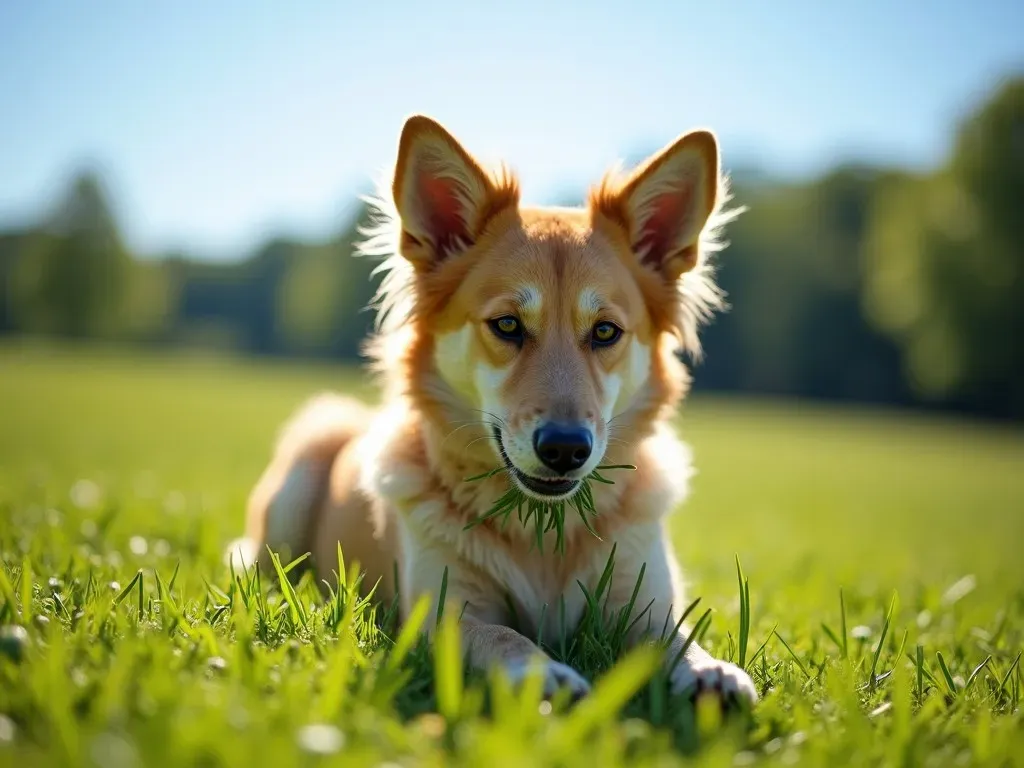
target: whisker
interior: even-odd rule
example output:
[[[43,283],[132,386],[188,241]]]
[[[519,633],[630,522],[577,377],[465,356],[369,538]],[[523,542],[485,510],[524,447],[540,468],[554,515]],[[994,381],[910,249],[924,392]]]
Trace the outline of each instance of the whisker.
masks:
[[[484,422],[474,420],[472,421],[464,422],[446,434],[445,439],[446,439],[457,432],[468,427],[484,424]]]
[[[488,441],[492,442],[496,445],[498,445],[498,441],[494,437],[493,435],[483,435],[472,440],[463,447],[463,454],[472,446],[477,443],[481,441]]]
[[[451,432],[447,433],[441,441],[441,448],[446,444],[450,437],[454,437],[455,433],[467,427],[479,426],[479,422],[469,422],[467,423],[455,428]]]
[[[609,434],[616,434],[620,433],[628,428],[629,424],[617,424],[613,425],[609,422],[607,429]]]
[[[444,446],[447,441],[458,432],[468,427],[477,426],[489,427],[490,425],[488,422],[480,420],[473,420],[464,422],[446,434],[442,441],[441,445]],[[453,424],[457,422],[449,422]]]
[[[466,445],[467,448],[473,445],[478,442],[483,441],[489,441],[498,444],[498,442],[493,435],[482,435],[475,438]]]
[[[499,416],[489,411],[484,410],[480,409],[471,409],[476,412],[481,413],[487,416],[492,420],[493,424],[498,425],[503,427],[507,426],[504,420]]]
[[[460,420],[452,419],[447,421],[448,424],[464,425],[471,424],[490,424],[489,420],[478,419],[474,419]]]
[[[609,444],[614,443],[630,448],[635,448],[635,443],[610,436],[609,435],[608,440]]]

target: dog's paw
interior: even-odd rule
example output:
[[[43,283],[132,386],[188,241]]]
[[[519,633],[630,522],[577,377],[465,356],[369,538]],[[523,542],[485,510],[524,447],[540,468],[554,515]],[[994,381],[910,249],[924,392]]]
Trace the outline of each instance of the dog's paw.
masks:
[[[756,704],[758,696],[754,683],[747,673],[734,664],[709,657],[701,659],[681,661],[673,672],[671,680],[673,693],[698,696],[704,693],[716,694],[726,700],[748,705]]]
[[[570,700],[574,702],[580,700],[590,692],[590,683],[571,667],[552,660],[545,660],[538,663],[534,660],[509,663],[505,668],[507,674],[513,685],[517,686],[524,682],[532,672],[539,668],[542,676],[542,695],[545,700],[551,700],[560,689],[567,689],[570,695]]]

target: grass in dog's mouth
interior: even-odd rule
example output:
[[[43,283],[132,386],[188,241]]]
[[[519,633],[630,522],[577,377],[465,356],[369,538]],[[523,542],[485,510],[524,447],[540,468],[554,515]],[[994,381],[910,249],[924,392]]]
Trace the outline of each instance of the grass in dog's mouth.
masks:
[[[623,464],[618,465],[600,465],[587,476],[581,479],[571,496],[555,501],[546,501],[529,496],[509,477],[509,490],[495,501],[489,510],[468,523],[463,530],[468,530],[490,519],[500,518],[502,530],[506,526],[514,511],[520,523],[525,527],[532,525],[535,533],[538,550],[542,552],[544,535],[553,530],[556,536],[555,546],[559,553],[565,553],[565,517],[567,504],[575,509],[588,531],[596,537],[597,533],[590,522],[597,514],[592,482],[610,485],[615,483],[602,475],[602,471],[621,469],[636,470],[635,465]],[[511,474],[510,467],[502,466],[490,471],[467,478],[466,482],[482,481],[503,473]]]

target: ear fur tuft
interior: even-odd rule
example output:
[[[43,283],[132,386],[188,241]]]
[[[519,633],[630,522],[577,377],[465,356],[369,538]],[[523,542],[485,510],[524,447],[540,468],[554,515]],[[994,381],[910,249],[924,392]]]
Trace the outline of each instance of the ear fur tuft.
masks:
[[[743,208],[725,209],[730,197],[728,178],[721,172],[717,139],[710,130],[694,130],[681,135],[629,173],[615,167],[591,190],[588,203],[591,216],[613,222],[624,232],[634,258],[670,291],[662,301],[670,302],[671,325],[682,350],[698,360],[702,352],[697,331],[715,312],[726,308],[724,293],[715,285],[710,257],[727,245],[721,238],[725,226],[743,212]]]
[[[518,182],[508,169],[502,168],[496,173],[488,173],[442,125],[428,117],[416,114],[406,121],[401,134],[392,190],[395,205],[402,223],[402,251],[416,266],[429,266],[467,249],[476,239],[489,219],[500,210],[518,204],[519,194]]]
[[[627,231],[633,250],[642,263],[663,273],[667,279],[674,280],[696,266],[700,235],[715,208],[718,190],[719,164],[717,141],[711,131],[697,130],[685,134],[651,157],[625,178],[610,173],[590,196],[591,208],[620,223]]]

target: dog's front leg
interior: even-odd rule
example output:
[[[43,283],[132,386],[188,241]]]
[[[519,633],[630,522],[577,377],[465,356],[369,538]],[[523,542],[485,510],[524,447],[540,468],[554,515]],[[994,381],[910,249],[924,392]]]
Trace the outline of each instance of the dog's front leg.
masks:
[[[486,576],[475,569],[465,567],[447,552],[421,547],[407,560],[402,585],[405,612],[425,594],[435,607],[438,603],[440,587],[447,569],[444,612],[458,616],[463,653],[472,667],[484,673],[501,666],[514,686],[522,683],[533,669],[539,668],[542,677],[544,698],[552,698],[558,689],[567,688],[574,701],[589,692],[591,686],[577,671],[550,658],[534,643],[508,625],[510,619],[499,589]],[[433,632],[435,622],[429,621],[427,631]]]
[[[619,541],[613,573],[609,606],[618,609],[628,605],[643,566],[643,577],[629,621],[633,621],[641,611],[647,611],[632,627],[627,637],[628,645],[666,640],[665,664],[670,665],[671,685],[674,693],[694,695],[703,691],[716,692],[724,697],[754,703],[758,697],[753,682],[747,673],[734,664],[713,657],[695,642],[689,642],[690,629],[684,626],[675,627],[687,606],[678,564],[660,522],[644,526],[637,526]],[[673,633],[668,638],[663,635],[665,631]]]
[[[487,623],[464,615],[461,624],[462,636],[465,650],[471,665],[480,670],[487,670],[500,665],[505,671],[512,683],[517,685],[525,680],[531,670],[538,666],[543,682],[542,690],[545,698],[552,698],[558,689],[567,688],[573,701],[589,693],[590,685],[577,671],[567,665],[554,661],[532,642],[510,627],[498,624]]]

